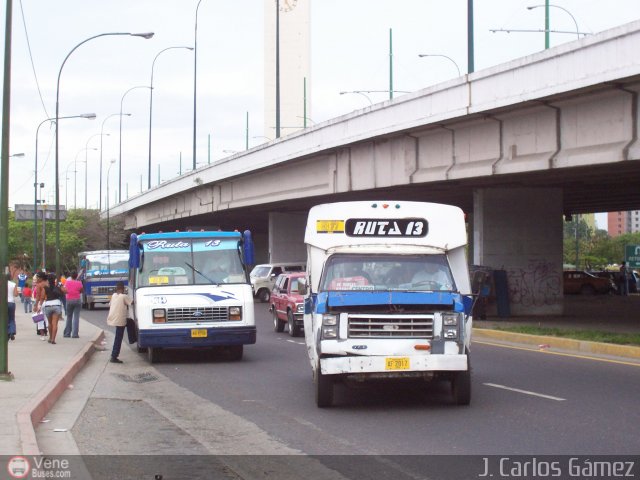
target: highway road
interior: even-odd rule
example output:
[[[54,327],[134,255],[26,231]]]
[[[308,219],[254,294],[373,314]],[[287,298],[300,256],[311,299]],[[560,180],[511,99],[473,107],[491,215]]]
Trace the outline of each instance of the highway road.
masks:
[[[246,346],[243,361],[233,362],[207,351],[166,351],[161,363],[144,366],[146,370],[158,372],[180,387],[252,423],[288,447],[310,455],[607,455],[634,455],[640,452],[640,436],[637,431],[640,420],[640,366],[624,361],[595,360],[574,355],[560,355],[534,349],[474,342],[472,352],[472,401],[469,407],[453,406],[448,383],[382,383],[338,387],[335,407],[319,410],[314,403],[314,389],[303,338],[292,338],[286,333],[274,333],[266,303],[255,305],[259,341],[254,345]],[[106,309],[92,312],[83,311],[83,317],[106,329]],[[146,362],[146,357],[133,351],[127,353]]]

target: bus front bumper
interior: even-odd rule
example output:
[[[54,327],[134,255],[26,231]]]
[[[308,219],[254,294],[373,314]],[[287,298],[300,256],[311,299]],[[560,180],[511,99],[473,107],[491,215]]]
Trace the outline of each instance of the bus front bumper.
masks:
[[[138,335],[138,346],[141,348],[185,348],[242,345],[256,343],[256,326],[239,326],[220,328],[215,327],[191,328],[153,329],[139,330]]]

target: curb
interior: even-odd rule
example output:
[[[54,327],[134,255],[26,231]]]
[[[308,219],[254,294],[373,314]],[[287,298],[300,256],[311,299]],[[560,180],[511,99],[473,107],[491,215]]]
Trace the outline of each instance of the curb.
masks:
[[[530,345],[543,346],[547,348],[551,347],[563,350],[568,350],[582,353],[604,355],[635,359],[640,359],[640,347],[635,346],[619,345],[555,337],[507,332],[497,330],[473,328],[472,343],[474,338],[498,340]]]
[[[75,376],[91,357],[104,337],[104,331],[100,330],[73,358],[70,362],[16,413],[22,455],[41,455],[37,442],[35,427],[45,416],[68,387]]]

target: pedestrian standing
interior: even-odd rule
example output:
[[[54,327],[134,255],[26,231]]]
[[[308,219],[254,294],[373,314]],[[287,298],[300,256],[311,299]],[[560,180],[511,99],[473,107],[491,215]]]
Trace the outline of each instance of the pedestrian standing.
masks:
[[[32,311],[32,290],[29,284],[30,283],[26,283],[24,289],[23,287],[22,295],[24,307],[24,313],[31,313]]]
[[[124,292],[124,283],[120,281],[116,283],[115,292],[112,296],[110,302],[110,308],[107,320],[107,324],[116,327],[116,331],[111,356],[110,362],[115,363],[123,363],[118,357],[120,353],[122,342],[127,321],[128,308],[132,303],[130,299]]]
[[[37,272],[34,276],[32,285],[34,306],[33,307],[33,312],[36,313],[43,311],[43,291],[44,287],[48,284],[46,272]],[[44,316],[43,320],[36,324],[37,334],[43,342],[47,339],[48,331],[48,324],[46,316]]]
[[[28,276],[24,271],[22,271],[17,275],[18,283],[18,292],[22,303],[23,302],[24,304],[24,298],[22,290],[25,287]]]
[[[18,296],[18,292],[16,283],[12,281],[10,277],[8,279],[7,292],[8,296],[7,300],[8,304],[8,340],[15,340],[16,330],[15,314],[16,306],[15,301],[15,297]]]
[[[620,294],[624,296],[629,296],[629,286],[626,262],[622,260],[619,274],[620,290]]]
[[[66,295],[66,311],[67,317],[64,332],[64,337],[79,338],[79,318],[82,305],[81,297],[83,289],[83,285],[77,278],[78,276],[77,271],[73,270],[65,283]]]
[[[64,294],[64,287],[58,286],[56,274],[51,273],[46,277],[47,283],[43,283],[43,287],[40,294],[39,300],[43,307],[44,313],[48,321],[49,327],[49,343],[56,344],[56,338],[58,327],[58,322],[62,314],[62,303],[61,298]]]

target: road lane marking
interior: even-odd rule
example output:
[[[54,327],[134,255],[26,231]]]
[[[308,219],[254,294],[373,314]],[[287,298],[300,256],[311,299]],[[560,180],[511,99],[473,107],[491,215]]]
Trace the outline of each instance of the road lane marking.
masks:
[[[552,396],[530,391],[515,388],[497,384],[489,383],[483,383],[483,385],[516,392],[538,397],[552,400],[557,401],[565,401],[566,399],[558,397]]]
[[[575,358],[611,363],[631,366],[640,367],[639,363],[630,362],[626,361],[597,357],[560,352],[550,351],[547,349],[541,349],[528,347],[524,347],[483,341],[473,340],[474,343],[491,346],[534,352],[553,355],[564,356]]]

